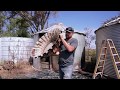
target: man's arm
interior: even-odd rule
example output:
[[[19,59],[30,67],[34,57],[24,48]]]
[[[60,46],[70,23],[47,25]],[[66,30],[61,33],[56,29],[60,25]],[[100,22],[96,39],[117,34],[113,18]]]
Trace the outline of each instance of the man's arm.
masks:
[[[60,35],[61,40],[63,44],[68,51],[69,52],[73,52],[75,49],[75,47],[67,43],[64,39],[62,35]]]

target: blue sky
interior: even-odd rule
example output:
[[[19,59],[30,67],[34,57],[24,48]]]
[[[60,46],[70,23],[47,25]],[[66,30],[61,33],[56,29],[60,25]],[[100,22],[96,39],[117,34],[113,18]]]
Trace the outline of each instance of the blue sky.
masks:
[[[119,11],[59,11],[56,18],[52,18],[49,20],[49,24],[52,23],[62,23],[66,26],[70,26],[74,28],[75,30],[81,32],[79,33],[84,33],[84,29],[87,28],[92,29],[93,31],[92,35],[93,34],[95,35],[94,31],[98,29],[102,24],[104,21],[111,19],[111,18],[119,15],[120,13]],[[97,47],[95,45],[95,39],[92,43],[92,48],[93,48]]]
[[[59,11],[56,18],[51,18],[49,23],[57,23],[61,22],[62,23],[66,26],[72,26],[74,29],[79,31],[82,32],[86,27],[89,28],[96,30],[97,29],[101,26],[104,21],[106,21],[106,20],[118,15],[119,13],[120,15],[120,12],[118,11]]]

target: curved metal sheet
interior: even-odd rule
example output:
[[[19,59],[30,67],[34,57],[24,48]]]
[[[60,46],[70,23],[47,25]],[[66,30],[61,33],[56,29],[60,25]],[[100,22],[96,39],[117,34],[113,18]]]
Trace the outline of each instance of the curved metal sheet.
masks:
[[[100,29],[96,31],[96,51],[97,55],[95,56],[98,56],[100,49],[102,40],[108,39],[112,39],[114,43],[119,55],[120,55],[120,25],[118,22],[117,24],[111,25]],[[114,78],[116,78],[116,74],[114,69],[113,66],[110,54],[108,54],[107,57],[106,63],[104,71],[104,73]]]

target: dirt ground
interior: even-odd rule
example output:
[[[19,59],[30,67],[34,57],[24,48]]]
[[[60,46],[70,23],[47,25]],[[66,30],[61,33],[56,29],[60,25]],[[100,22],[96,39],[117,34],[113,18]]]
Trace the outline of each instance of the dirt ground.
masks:
[[[11,79],[24,76],[26,74],[34,71],[34,70],[31,65],[27,62],[22,62],[24,61],[17,63],[14,67],[14,68],[10,70],[8,69],[6,70],[2,68],[3,65],[0,66],[0,78],[3,79]]]
[[[25,62],[21,61],[23,62],[19,62],[13,67],[15,68],[10,69],[6,69],[6,70],[2,68],[2,64],[0,67],[0,79],[59,79],[59,73],[57,72],[52,71],[48,69],[50,67],[46,66],[49,64],[44,64],[43,67],[42,71],[37,71],[31,66],[33,65],[31,65],[27,62]],[[91,78],[78,73],[73,73],[73,79],[91,79]]]

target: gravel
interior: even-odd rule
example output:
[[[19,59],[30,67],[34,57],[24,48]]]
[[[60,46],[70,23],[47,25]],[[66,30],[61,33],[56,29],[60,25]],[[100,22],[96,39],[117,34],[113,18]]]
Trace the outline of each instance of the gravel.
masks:
[[[54,72],[49,70],[44,70],[42,71],[35,71],[25,75],[24,78],[27,79],[59,79],[59,73]],[[92,78],[78,73],[73,73],[72,78],[73,79],[90,79]],[[23,78],[23,77],[22,76],[22,78]]]

